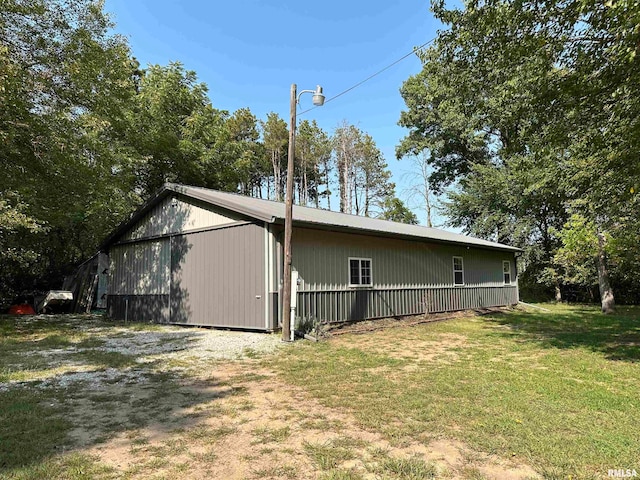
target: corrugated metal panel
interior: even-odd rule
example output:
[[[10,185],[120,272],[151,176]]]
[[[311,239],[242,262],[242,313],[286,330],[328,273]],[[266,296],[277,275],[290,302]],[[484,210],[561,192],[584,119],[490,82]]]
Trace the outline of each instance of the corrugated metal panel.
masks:
[[[474,245],[488,248],[512,251],[519,251],[519,249],[509,246],[438,229],[424,227],[347,214],[325,210],[293,205],[293,218],[295,222],[302,222],[327,226],[334,226],[357,230],[415,237],[468,245]],[[284,219],[285,213],[284,203],[271,201],[197,187],[193,187],[168,183],[164,188],[199,200],[250,216],[263,221],[272,221],[276,219]]]
[[[298,318],[340,321],[437,312],[515,304],[518,300],[517,278],[512,285],[504,286],[502,260],[509,260],[515,273],[513,253],[438,244],[296,228],[294,232],[292,260],[301,280],[298,290]],[[349,288],[349,257],[370,258],[373,284],[371,288]],[[465,286],[453,286],[453,256],[463,257]]]
[[[225,326],[252,329],[265,329],[266,302],[264,228],[259,225],[250,224],[176,236],[171,239],[171,323],[218,326]]]
[[[135,321],[146,321],[156,323],[169,323],[169,295],[109,295],[107,301],[107,312],[109,317],[122,320]]]
[[[475,287],[461,288],[455,287],[388,289],[368,289],[298,292],[298,306],[296,317],[308,320],[319,320],[335,322],[373,318],[423,314],[518,304],[518,292],[515,286],[509,287]]]
[[[453,256],[463,256],[465,286],[499,287],[504,285],[502,265],[503,260],[510,260],[513,272],[513,253],[423,242],[374,237],[351,234],[296,228],[293,235],[293,265],[302,280],[298,290],[309,291],[338,290],[347,288],[349,283],[348,257],[371,258],[373,287],[380,289],[448,287],[453,285]]]
[[[126,240],[139,239],[188,231],[232,223],[236,221],[239,217],[226,213],[217,212],[209,205],[196,205],[174,197],[167,197],[142,217],[121,239]]]
[[[108,295],[169,295],[169,267],[170,253],[169,238],[114,246],[109,253],[109,276]]]

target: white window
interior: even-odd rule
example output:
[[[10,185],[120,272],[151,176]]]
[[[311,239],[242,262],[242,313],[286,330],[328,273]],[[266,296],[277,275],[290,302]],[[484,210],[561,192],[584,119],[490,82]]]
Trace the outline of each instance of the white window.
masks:
[[[370,258],[355,258],[349,257],[349,286],[372,286],[372,271],[371,266],[372,262]]]
[[[463,257],[455,256],[453,258],[453,266],[454,286],[460,286],[464,285],[464,276]]]
[[[505,285],[510,284],[511,284],[511,270],[510,261],[503,261],[503,269],[504,283]]]

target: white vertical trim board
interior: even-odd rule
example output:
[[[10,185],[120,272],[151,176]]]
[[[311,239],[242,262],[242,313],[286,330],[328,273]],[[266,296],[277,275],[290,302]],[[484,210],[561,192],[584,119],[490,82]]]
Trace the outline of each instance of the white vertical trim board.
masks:
[[[264,251],[265,255],[264,260],[264,288],[265,292],[264,299],[264,304],[265,328],[269,330],[269,323],[270,285],[271,259],[270,248],[270,237],[268,224],[265,221],[264,226]]]

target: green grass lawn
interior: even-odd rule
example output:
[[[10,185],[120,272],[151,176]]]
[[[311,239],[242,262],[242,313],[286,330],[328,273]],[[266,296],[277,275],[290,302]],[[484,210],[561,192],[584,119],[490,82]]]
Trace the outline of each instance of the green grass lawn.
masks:
[[[366,335],[346,335],[318,344],[302,343],[277,358],[277,368],[286,380],[307,390],[325,405],[350,411],[365,428],[376,430],[395,443],[426,442],[439,437],[455,438],[478,450],[531,465],[545,478],[604,478],[610,468],[640,469],[640,307],[619,307],[617,315],[603,316],[596,307],[549,305],[551,312],[519,311],[381,331]]]
[[[619,307],[617,315],[604,317],[595,307],[549,306],[552,312],[519,311],[383,330],[362,335],[345,334],[320,343],[296,342],[272,355],[257,356],[250,352],[236,363],[189,356],[192,337],[179,340],[167,328],[145,324],[115,324],[94,316],[0,317],[0,478],[19,480],[200,478],[229,457],[246,468],[246,479],[295,478],[331,480],[455,478],[474,479],[501,478],[479,468],[487,463],[487,453],[510,464],[531,466],[545,478],[607,478],[608,469],[640,469],[640,308]],[[437,438],[464,445],[460,460],[451,469],[416,452]],[[130,442],[125,452],[133,463],[121,465],[107,462],[92,447],[111,448],[119,442]],[[139,350],[167,343],[172,355],[161,359]],[[130,350],[128,342],[154,331],[158,335]],[[322,404],[295,399],[302,388]],[[123,352],[102,348],[117,340]],[[75,375],[88,375],[92,380],[69,380]],[[182,330],[183,335],[196,336],[196,330]]]

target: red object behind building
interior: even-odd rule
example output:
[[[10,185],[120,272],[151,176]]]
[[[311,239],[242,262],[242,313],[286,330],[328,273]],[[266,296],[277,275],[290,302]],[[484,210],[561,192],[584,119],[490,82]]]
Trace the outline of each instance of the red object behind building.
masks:
[[[33,315],[36,313],[32,306],[28,304],[20,304],[18,305],[12,305],[9,309],[9,314],[20,315]]]

